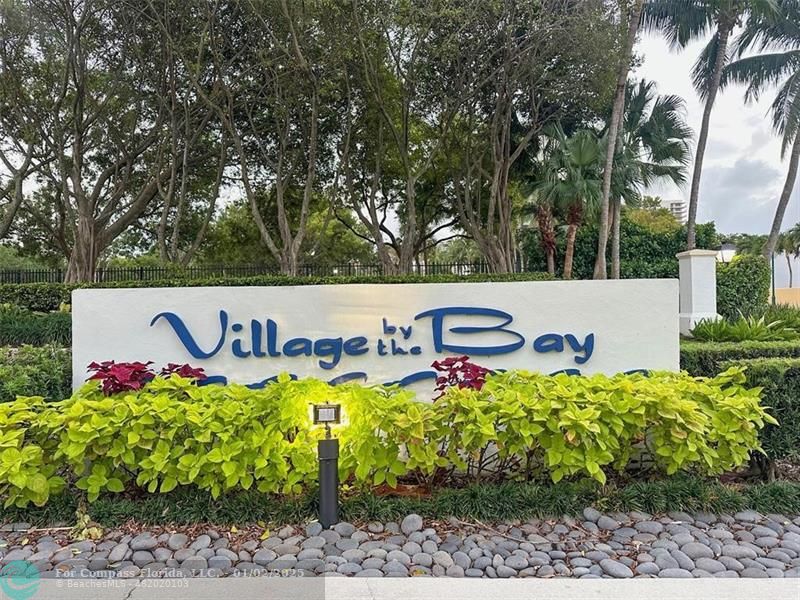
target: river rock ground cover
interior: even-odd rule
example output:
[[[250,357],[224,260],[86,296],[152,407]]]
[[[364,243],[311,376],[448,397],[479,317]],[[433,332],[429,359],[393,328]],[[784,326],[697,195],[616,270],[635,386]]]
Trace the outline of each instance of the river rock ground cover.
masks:
[[[581,517],[507,522],[490,525],[455,520],[427,522],[412,513],[399,522],[370,522],[359,526],[343,522],[325,531],[317,522],[302,526],[286,526],[266,534],[262,528],[220,530],[201,526],[179,529],[110,529],[101,540],[70,541],[68,530],[29,529],[25,523],[5,525],[0,532],[0,564],[21,560],[36,564],[43,577],[212,577],[275,574],[336,577],[438,576],[503,578],[522,577],[630,578],[635,577],[691,578],[698,577],[800,577],[800,517],[743,511],[732,515],[672,512],[661,516],[637,512],[604,514],[588,507]]]

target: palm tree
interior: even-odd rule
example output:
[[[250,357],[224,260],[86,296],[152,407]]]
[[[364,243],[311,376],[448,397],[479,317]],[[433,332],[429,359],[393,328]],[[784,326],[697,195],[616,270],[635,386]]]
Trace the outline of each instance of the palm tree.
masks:
[[[636,205],[641,202],[643,190],[657,181],[667,179],[678,185],[685,184],[691,153],[690,148],[693,132],[685,120],[685,104],[682,98],[672,95],[657,96],[655,83],[642,80],[628,87],[622,133],[615,162],[612,206],[613,218],[612,241],[612,277],[618,279],[620,275],[619,247],[620,243],[619,229],[622,200],[627,205]]]
[[[594,268],[594,279],[607,279],[606,253],[608,238],[609,213],[611,192],[611,188],[617,139],[621,127],[624,110],[624,101],[628,75],[630,71],[633,48],[639,30],[644,3],[644,0],[620,0],[621,21],[627,28],[625,37],[623,41],[623,49],[618,67],[615,95],[608,131],[600,201],[600,218],[597,253]]]
[[[777,246],[777,249],[784,255],[787,265],[789,276],[789,288],[793,287],[793,275],[792,258],[798,258],[800,255],[800,222],[787,231],[780,234]]]
[[[568,138],[560,127],[555,127],[545,150],[544,180],[536,186],[536,191],[541,200],[557,208],[563,213],[567,228],[563,273],[563,279],[571,279],[575,242],[577,231],[586,214],[595,212],[600,201],[602,180],[599,171],[599,160],[602,154],[602,148],[595,132],[588,130],[580,130]]]
[[[662,32],[674,48],[684,48],[692,41],[705,38],[713,31],[712,35],[695,63],[692,73],[695,88],[705,103],[700,131],[696,149],[689,203],[687,227],[687,247],[692,250],[696,244],[696,220],[700,183],[709,130],[711,113],[720,87],[723,70],[729,60],[731,37],[735,27],[745,21],[749,22],[775,10],[775,0],[647,0],[643,12],[643,27],[648,30]]]
[[[524,201],[521,211],[522,217],[535,221],[539,236],[540,247],[544,251],[548,273],[556,275],[556,264],[557,242],[556,228],[557,224],[552,197],[546,197],[542,192],[543,188],[542,183],[546,178],[551,161],[552,153],[559,148],[557,141],[562,130],[551,128],[547,129],[538,146],[535,156],[530,157],[532,167],[523,180],[522,187]]]
[[[796,181],[800,156],[800,0],[781,0],[779,15],[765,16],[759,19],[750,21],[740,37],[738,48],[739,58],[725,69],[723,83],[747,83],[745,98],[748,102],[758,99],[764,90],[777,86],[778,92],[771,106],[772,126],[782,138],[781,158],[789,154],[789,165],[786,179],[777,207],[768,239],[763,251],[765,257],[770,258],[777,247],[783,220],[790,197]],[[741,56],[748,50],[754,48],[763,53],[753,56]]]
[[[533,188],[529,191],[521,211],[523,218],[534,218],[539,236],[539,242],[545,256],[548,273],[555,276],[556,270],[556,259],[557,241],[555,219],[551,198],[546,198],[540,193],[541,185],[534,184]]]
[[[767,240],[767,236],[761,235],[742,234],[737,236],[733,240],[736,247],[736,254],[756,256],[761,255]]]
[[[789,232],[785,232],[780,234],[776,248],[777,251],[784,255],[787,265],[789,277],[789,287],[793,288],[793,272],[791,259],[797,248],[797,244]]]
[[[800,223],[796,223],[787,233],[791,241],[790,251],[792,255],[791,257],[787,256],[787,261],[789,268],[791,279],[792,273],[792,268],[791,259],[796,259],[800,258]],[[790,287],[792,287],[791,280],[790,281]]]

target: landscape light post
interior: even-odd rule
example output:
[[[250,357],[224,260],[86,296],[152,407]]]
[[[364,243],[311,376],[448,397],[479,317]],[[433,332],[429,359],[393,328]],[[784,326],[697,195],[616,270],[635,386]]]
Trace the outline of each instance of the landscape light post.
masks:
[[[326,404],[313,405],[313,421],[315,425],[325,424],[325,438],[318,441],[319,476],[319,521],[325,530],[338,522],[338,469],[339,441],[331,436],[331,425],[341,423],[341,406],[337,404]]]

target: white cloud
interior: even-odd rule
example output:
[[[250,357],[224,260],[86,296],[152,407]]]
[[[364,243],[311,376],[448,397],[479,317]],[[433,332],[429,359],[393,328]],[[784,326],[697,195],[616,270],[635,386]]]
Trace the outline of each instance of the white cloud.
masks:
[[[771,226],[775,205],[782,186],[782,172],[762,159],[744,158],[732,160],[729,166],[714,165],[704,169],[700,192],[701,201],[698,208],[699,221],[715,220],[718,231],[729,233],[746,230],[757,233],[766,233]]]

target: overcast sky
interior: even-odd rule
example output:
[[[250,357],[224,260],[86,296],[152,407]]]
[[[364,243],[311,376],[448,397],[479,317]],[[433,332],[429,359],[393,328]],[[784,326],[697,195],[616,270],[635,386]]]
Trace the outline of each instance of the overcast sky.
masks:
[[[780,139],[772,132],[768,109],[775,93],[765,94],[757,104],[744,105],[743,87],[730,87],[718,96],[711,119],[710,134],[705,156],[698,211],[698,222],[715,221],[718,231],[725,233],[738,232],[760,234],[768,233],[785,179],[788,161],[780,159]],[[661,94],[675,94],[685,98],[689,122],[697,134],[700,128],[703,106],[692,86],[690,74],[692,65],[704,44],[698,42],[679,52],[673,52],[662,38],[655,36],[644,36],[636,48],[644,61],[635,76],[655,81]],[[784,221],[783,230],[800,221],[800,182],[795,187]],[[688,202],[689,182],[682,190],[671,184],[652,190],[667,201],[682,199]]]

